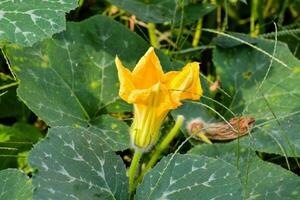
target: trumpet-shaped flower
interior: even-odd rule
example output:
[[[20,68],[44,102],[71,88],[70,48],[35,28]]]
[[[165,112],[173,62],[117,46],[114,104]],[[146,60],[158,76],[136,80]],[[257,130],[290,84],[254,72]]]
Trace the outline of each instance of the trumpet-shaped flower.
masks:
[[[115,62],[117,67],[120,84],[119,96],[127,102],[134,105],[134,117],[131,129],[131,139],[134,147],[144,151],[148,150],[155,144],[159,137],[159,130],[166,116],[170,110],[179,107],[182,103],[179,101],[186,99],[198,100],[202,95],[202,90],[199,77],[199,63],[195,62],[189,63],[180,71],[171,71],[165,74],[163,71],[158,58],[155,53],[154,49],[150,47],[146,54],[141,58],[132,72],[125,68],[118,57],[116,57]]]

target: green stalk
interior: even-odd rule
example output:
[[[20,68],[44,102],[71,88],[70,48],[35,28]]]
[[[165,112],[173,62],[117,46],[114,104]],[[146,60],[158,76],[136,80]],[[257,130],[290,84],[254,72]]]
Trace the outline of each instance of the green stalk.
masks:
[[[221,27],[222,21],[221,16],[222,18],[222,10],[221,5],[218,5],[217,8],[217,30],[220,31],[221,31]]]
[[[225,0],[224,3],[225,14],[222,27],[222,31],[224,32],[228,27],[228,5],[227,0]]]
[[[150,40],[150,43],[153,47],[158,48],[158,43],[157,38],[155,32],[156,28],[154,23],[148,23],[147,29],[148,27],[148,32]]]
[[[78,7],[81,8],[83,6],[84,2],[84,0],[79,0],[78,3]]]
[[[0,90],[2,90],[12,87],[17,86],[19,84],[18,80],[17,82],[13,82],[2,86],[0,86]]]
[[[142,152],[137,150],[136,149],[130,166],[129,173],[129,195],[131,196],[132,194],[135,190],[135,186],[134,181],[136,174],[136,170],[139,164],[139,161],[142,155]]]
[[[252,37],[256,37],[258,34],[256,30],[257,30],[256,27],[256,21],[258,17],[257,11],[258,5],[259,4],[258,0],[252,0],[251,5],[251,9],[250,24],[250,34]]]
[[[264,9],[264,4],[262,3],[258,3],[257,7],[258,19],[258,27],[257,25],[258,34],[263,33],[265,32],[264,19],[263,15]]]
[[[202,31],[202,28],[203,18],[200,18],[197,23],[196,29],[192,43],[193,48],[194,47],[197,47],[199,43]]]
[[[174,126],[166,136],[160,144],[156,147],[155,151],[151,157],[150,161],[148,162],[146,166],[142,171],[140,176],[139,177],[137,182],[141,182],[146,172],[152,168],[157,162],[166,148],[167,149],[171,141],[175,138],[179,131],[179,130],[183,123],[184,119],[185,118],[181,115],[179,115]]]
[[[195,136],[201,139],[201,140],[207,144],[211,144],[213,143],[209,140],[210,139],[206,137],[204,133],[205,132],[199,132],[195,134]]]
[[[270,9],[271,9],[273,2],[273,0],[267,0],[266,6],[264,7],[263,12],[263,18],[267,18],[271,13]]]

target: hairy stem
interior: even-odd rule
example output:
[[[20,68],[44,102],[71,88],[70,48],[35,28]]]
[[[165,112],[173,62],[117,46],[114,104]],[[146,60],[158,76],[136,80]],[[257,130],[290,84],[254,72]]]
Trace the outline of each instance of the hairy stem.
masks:
[[[136,170],[139,164],[139,161],[142,155],[142,152],[137,150],[136,149],[130,166],[129,173],[129,193],[131,197],[132,194],[135,190],[135,186],[134,182],[136,174]]]
[[[155,150],[155,151],[151,157],[150,161],[148,162],[146,166],[142,171],[140,176],[139,177],[137,182],[141,182],[146,172],[150,170],[157,162],[161,155],[164,151],[169,145],[171,141],[175,138],[179,131],[179,130],[183,123],[184,119],[185,118],[181,115],[179,115],[174,126],[171,130],[166,136],[160,144],[159,143]]]

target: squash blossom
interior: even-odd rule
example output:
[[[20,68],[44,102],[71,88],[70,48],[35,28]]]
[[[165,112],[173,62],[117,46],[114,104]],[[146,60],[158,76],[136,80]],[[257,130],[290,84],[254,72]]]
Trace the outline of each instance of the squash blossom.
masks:
[[[115,62],[117,67],[120,84],[119,96],[124,100],[134,106],[134,117],[130,132],[131,140],[133,147],[143,151],[148,151],[157,141],[159,137],[160,128],[169,111],[178,107],[182,104],[180,101],[186,99],[198,100],[202,95],[202,90],[199,77],[199,63],[195,62],[189,63],[180,71],[171,71],[165,74],[163,71],[159,60],[155,53],[154,49],[150,47],[146,54],[141,58],[132,72],[123,66],[123,65],[118,57],[116,57]]]

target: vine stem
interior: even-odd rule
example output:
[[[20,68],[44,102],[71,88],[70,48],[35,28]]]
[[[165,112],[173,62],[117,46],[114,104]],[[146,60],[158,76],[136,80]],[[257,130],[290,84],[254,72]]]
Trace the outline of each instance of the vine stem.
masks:
[[[169,145],[171,141],[175,138],[179,131],[179,130],[183,123],[184,119],[185,118],[181,115],[178,115],[177,118],[176,122],[174,126],[170,131],[159,145],[158,145],[150,159],[150,160],[142,171],[137,181],[137,183],[141,182],[143,178],[147,171],[149,171],[157,162],[161,155],[164,151]]]
[[[135,185],[134,182],[136,174],[136,170],[139,164],[139,161],[143,153],[141,151],[135,150],[133,158],[130,166],[129,173],[129,193],[131,197],[132,194],[135,190],[136,183]]]

